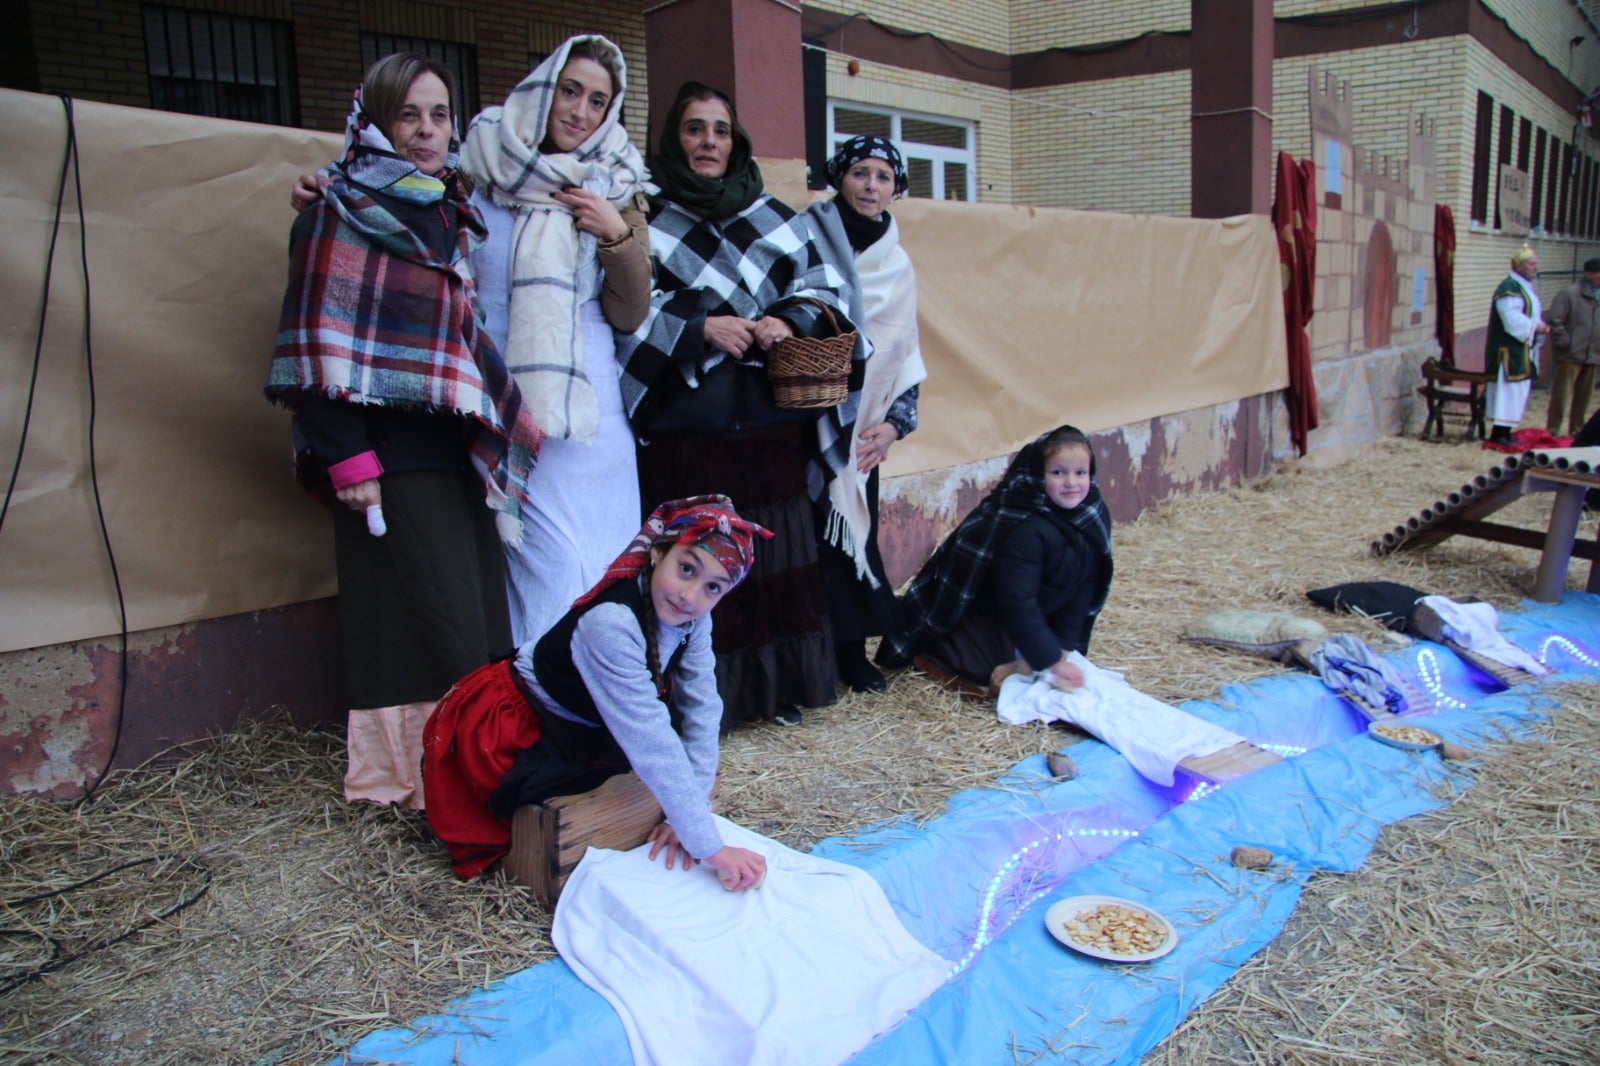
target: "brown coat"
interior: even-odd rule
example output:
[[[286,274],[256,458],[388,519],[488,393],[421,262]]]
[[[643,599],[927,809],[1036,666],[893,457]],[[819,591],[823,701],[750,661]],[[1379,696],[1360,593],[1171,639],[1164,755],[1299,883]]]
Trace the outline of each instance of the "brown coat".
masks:
[[[648,201],[642,192],[621,214],[628,227],[628,232],[613,242],[601,241],[598,246],[598,260],[604,275],[600,300],[605,317],[615,330],[630,334],[643,323],[649,310],[652,286],[647,213]]]
[[[1557,295],[1543,317],[1551,327],[1550,338],[1557,363],[1600,365],[1600,333],[1596,329],[1596,319],[1600,306],[1597,302],[1595,288],[1586,278],[1582,278]]]

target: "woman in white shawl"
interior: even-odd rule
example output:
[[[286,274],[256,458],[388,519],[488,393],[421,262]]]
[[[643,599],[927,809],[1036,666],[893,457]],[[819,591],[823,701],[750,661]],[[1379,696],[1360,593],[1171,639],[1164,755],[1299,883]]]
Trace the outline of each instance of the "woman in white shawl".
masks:
[[[654,192],[643,160],[620,124],[627,66],[618,47],[602,36],[577,36],[565,42],[515,86],[503,106],[487,108],[472,122],[461,150],[461,169],[475,187],[471,199],[488,227],[488,239],[471,256],[486,328],[516,379],[536,425],[547,435],[530,479],[521,543],[506,548],[507,590],[514,642],[518,646],[543,634],[603,573],[615,544],[627,542],[638,526],[640,507],[633,438],[620,399],[613,330],[635,330],[649,313],[651,284],[646,195]],[[304,174],[291,197],[302,210],[321,195],[315,178]]]
[[[830,522],[843,522],[851,531],[856,553],[840,551],[823,536],[819,554],[840,679],[856,691],[882,691],[885,679],[865,658],[864,639],[881,634],[893,623],[893,597],[877,547],[878,471],[892,444],[916,428],[919,384],[926,376],[919,349],[914,272],[887,207],[908,189],[908,174],[898,149],[886,138],[858,136],[843,144],[827,164],[827,178],[838,194],[805,212],[820,253],[845,277],[850,318],[862,325],[872,346],[852,434],[823,444],[823,449],[854,449],[854,462],[841,463],[843,473],[829,485]]]
[[[629,334],[643,322],[649,310],[651,281],[645,195],[653,190],[642,158],[620,124],[627,69],[619,48],[602,36],[571,37],[524,78],[500,107],[487,108],[471,123],[462,148],[462,168],[475,184],[474,201],[484,214],[490,237],[473,261],[488,331],[500,347],[537,424],[547,435],[530,481],[523,543],[507,550],[508,589],[514,638],[518,645],[542,635],[602,575],[617,543],[625,543],[638,527],[640,508],[633,439],[620,398],[613,329]]]

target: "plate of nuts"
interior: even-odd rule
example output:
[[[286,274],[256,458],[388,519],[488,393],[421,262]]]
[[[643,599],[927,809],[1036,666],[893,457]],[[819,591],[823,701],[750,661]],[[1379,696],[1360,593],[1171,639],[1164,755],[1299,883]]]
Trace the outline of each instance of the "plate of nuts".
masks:
[[[1178,936],[1172,923],[1155,910],[1130,900],[1105,895],[1083,895],[1060,900],[1048,907],[1045,924],[1052,935],[1069,948],[1098,959],[1117,962],[1144,962],[1164,956],[1177,946]]]
[[[1376,723],[1369,726],[1367,734],[1378,741],[1403,750],[1422,751],[1437,747],[1443,741],[1439,735],[1429,730],[1414,726],[1389,723]]]

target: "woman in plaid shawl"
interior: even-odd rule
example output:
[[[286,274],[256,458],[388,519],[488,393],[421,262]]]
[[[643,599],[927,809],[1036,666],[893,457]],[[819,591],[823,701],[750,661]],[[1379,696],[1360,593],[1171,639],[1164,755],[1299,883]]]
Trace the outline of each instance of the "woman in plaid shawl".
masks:
[[[818,411],[779,409],[766,378],[763,352],[783,337],[814,334],[822,316],[815,304],[795,303],[796,298],[811,298],[833,309],[843,329],[851,329],[837,295],[843,279],[819,257],[803,219],[763,192],[761,175],[730,99],[710,87],[692,82],[683,85],[664,122],[650,172],[661,188],[649,226],[656,288],[648,321],[618,344],[623,399],[638,434],[640,487],[647,500],[724,492],[744,503],[743,515],[778,533],[758,556],[749,587],[738,599],[719,606],[715,630],[718,678],[727,726],[756,717],[792,724],[799,721],[798,706],[821,706],[834,700],[833,667],[817,557],[817,511],[826,512],[825,485],[837,474],[818,445],[820,421],[829,421],[838,437],[853,420],[854,393],[843,406]],[[851,388],[859,391],[862,365],[858,360]],[[830,460],[848,462],[848,448]]]
[[[1025,446],[1012,461],[1001,481],[934,552],[898,602],[902,626],[883,640],[876,657],[880,665],[897,668],[911,661],[946,685],[971,694],[992,694],[993,671],[1021,656],[1033,670],[1054,672],[1069,688],[1082,684],[1082,674],[1065,656],[1069,650],[1086,655],[1094,621],[1105,602],[1112,577],[1111,520],[1094,479],[1094,457],[1087,437],[1073,426],[1061,426]]]
[[[652,190],[643,159],[620,123],[627,64],[618,46],[600,35],[571,37],[524,77],[500,106],[487,108],[472,121],[462,145],[462,170],[474,185],[473,203],[482,211],[490,236],[472,258],[489,334],[495,338],[545,440],[532,480],[523,541],[506,551],[513,636],[518,644],[542,635],[603,572],[611,545],[625,541],[638,526],[640,510],[633,437],[619,394],[614,332],[630,333],[646,319],[651,289],[645,193]]]
[[[349,714],[347,799],[423,806],[418,774],[423,726],[435,703],[456,679],[511,648],[501,541],[520,538],[520,514],[540,437],[493,343],[480,329],[467,256],[484,238],[483,224],[455,180],[451,73],[423,56],[401,53],[377,61],[357,89],[342,159],[319,174],[322,200],[297,216],[291,234],[289,279],[265,394],[293,410],[302,477],[312,489],[335,497],[333,516]]]

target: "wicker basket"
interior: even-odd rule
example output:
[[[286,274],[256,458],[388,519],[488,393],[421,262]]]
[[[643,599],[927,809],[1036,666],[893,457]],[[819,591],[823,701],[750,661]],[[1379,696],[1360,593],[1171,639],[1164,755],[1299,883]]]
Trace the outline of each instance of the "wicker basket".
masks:
[[[857,338],[857,332],[840,332],[838,322],[831,309],[821,301],[804,298],[822,309],[832,327],[833,335],[826,338],[794,337],[777,342],[766,353],[767,374],[774,393],[776,405],[781,408],[823,408],[837,405],[846,400],[853,353]]]

